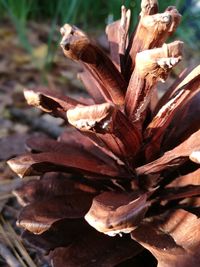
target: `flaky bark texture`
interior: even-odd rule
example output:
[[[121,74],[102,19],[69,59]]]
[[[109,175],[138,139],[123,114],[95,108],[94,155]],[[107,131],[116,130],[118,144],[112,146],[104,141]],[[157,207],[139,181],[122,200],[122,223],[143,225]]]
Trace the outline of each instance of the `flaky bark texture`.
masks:
[[[157,82],[166,80],[171,71],[182,58],[183,43],[179,41],[165,43],[168,37],[174,32],[180,21],[181,17],[175,7],[169,7],[162,13],[158,13],[158,4],[156,0],[142,0],[139,21],[135,31],[128,37],[131,11],[122,6],[121,19],[107,26],[106,31],[110,48],[110,57],[106,54],[82,31],[76,27],[66,24],[61,28],[62,39],[61,46],[65,56],[80,63],[84,70],[78,75],[92,99],[82,102],[65,96],[61,96],[45,88],[26,89],[24,93],[27,102],[43,111],[62,118],[67,125],[66,130],[55,140],[45,137],[33,137],[27,140],[28,153],[9,160],[8,164],[20,177],[36,175],[41,177],[37,180],[31,180],[13,192],[23,207],[16,224],[25,229],[23,236],[29,243],[49,254],[54,267],[69,267],[86,266],[93,267],[135,266],[184,267],[200,267],[200,261],[200,208],[200,165],[200,65],[181,74],[159,101],[157,97]],[[147,257],[147,250],[153,255]],[[124,236],[119,239],[118,234]]]

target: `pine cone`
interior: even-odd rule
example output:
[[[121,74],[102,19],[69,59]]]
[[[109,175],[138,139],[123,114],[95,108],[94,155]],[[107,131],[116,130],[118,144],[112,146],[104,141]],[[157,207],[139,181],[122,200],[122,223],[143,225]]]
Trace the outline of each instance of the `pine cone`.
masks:
[[[107,26],[106,31],[110,47],[110,57],[83,32],[76,27],[66,24],[61,29],[62,38],[61,45],[65,56],[80,63],[84,69],[79,76],[91,97],[88,101],[76,100],[55,93],[46,88],[25,89],[25,97],[28,103],[64,120],[66,124],[66,131],[56,140],[44,137],[32,138],[27,141],[28,153],[8,161],[9,166],[21,177],[36,175],[41,175],[39,180],[31,180],[14,192],[23,207],[18,219],[18,225],[25,229],[24,238],[50,255],[53,267],[102,266],[142,266],[177,267],[200,266],[200,222],[199,218],[200,188],[200,116],[198,116],[200,99],[200,66],[183,72],[172,85],[159,101],[158,99],[157,81],[165,81],[171,70],[181,60],[183,43],[179,41],[166,44],[166,40],[176,29],[182,17],[174,7],[168,7],[164,13],[158,13],[157,1],[142,0],[138,25],[128,40],[128,34],[131,12],[122,6],[121,19]],[[147,251],[151,252],[152,256]]]

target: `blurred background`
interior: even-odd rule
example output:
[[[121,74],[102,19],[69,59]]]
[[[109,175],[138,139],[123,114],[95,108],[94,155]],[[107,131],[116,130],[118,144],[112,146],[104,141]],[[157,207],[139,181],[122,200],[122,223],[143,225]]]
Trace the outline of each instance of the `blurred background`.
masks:
[[[61,0],[0,0],[0,118],[0,213],[0,266],[5,267],[9,266],[14,267],[41,267],[49,266],[44,257],[27,244],[23,245],[21,237],[21,230],[16,227],[15,222],[20,208],[14,197],[13,190],[22,182],[10,170],[5,163],[7,159],[25,152],[25,139],[36,132],[43,133],[55,138],[62,132],[62,121],[45,114],[38,110],[28,107],[23,98],[23,88],[45,85],[51,89],[75,97],[85,96],[84,89],[76,75],[80,68],[77,64],[65,58],[59,46],[60,37],[59,28],[65,23],[73,23],[85,31],[103,47],[107,47],[104,29],[108,23],[120,18],[120,8],[122,4],[131,9],[132,14],[131,29],[136,25],[140,11],[140,0],[134,0]],[[200,0],[171,0],[165,1],[159,0],[159,12],[163,12],[167,6],[175,5],[183,17],[181,24],[172,38],[184,41],[185,45],[185,53],[184,60],[176,68],[172,76],[176,76],[183,68],[198,65],[200,61]],[[167,89],[172,79],[168,78],[163,90]]]

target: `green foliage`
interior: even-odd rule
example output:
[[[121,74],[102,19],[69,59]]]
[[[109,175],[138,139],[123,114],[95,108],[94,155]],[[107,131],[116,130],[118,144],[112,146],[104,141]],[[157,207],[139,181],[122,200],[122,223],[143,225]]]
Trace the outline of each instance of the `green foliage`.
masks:
[[[15,26],[16,29],[21,43],[26,50],[31,53],[32,48],[31,47],[31,46],[27,39],[26,34],[26,30],[28,14],[31,12],[32,3],[35,1],[29,0],[21,0],[17,1],[13,0],[1,0],[1,6],[0,10],[5,16],[5,14],[8,15],[12,22]]]

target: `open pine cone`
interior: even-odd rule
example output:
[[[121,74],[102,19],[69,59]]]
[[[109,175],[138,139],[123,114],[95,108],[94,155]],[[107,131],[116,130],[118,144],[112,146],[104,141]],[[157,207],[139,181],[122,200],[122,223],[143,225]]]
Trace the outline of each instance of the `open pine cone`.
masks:
[[[200,266],[200,212],[199,208],[200,198],[200,121],[200,66],[183,72],[158,102],[157,81],[165,81],[172,68],[181,60],[183,43],[179,41],[166,44],[166,39],[176,30],[181,18],[175,7],[168,7],[164,13],[158,13],[158,5],[156,0],[142,0],[138,25],[128,41],[128,34],[130,18],[130,11],[123,6],[120,20],[107,26],[106,31],[110,47],[110,58],[77,27],[66,24],[61,29],[62,38],[61,46],[66,57],[79,62],[84,69],[79,76],[91,97],[80,101],[56,94],[45,88],[25,89],[25,97],[27,102],[55,116],[63,118],[67,125],[66,131],[56,140],[44,137],[28,139],[27,144],[30,153],[9,160],[8,164],[20,176],[42,175],[39,180],[31,180],[15,191],[17,198],[24,207],[19,216],[18,225],[26,229],[23,235],[28,241],[46,252],[50,252],[51,262],[54,267],[101,266],[142,266],[177,267]]]

